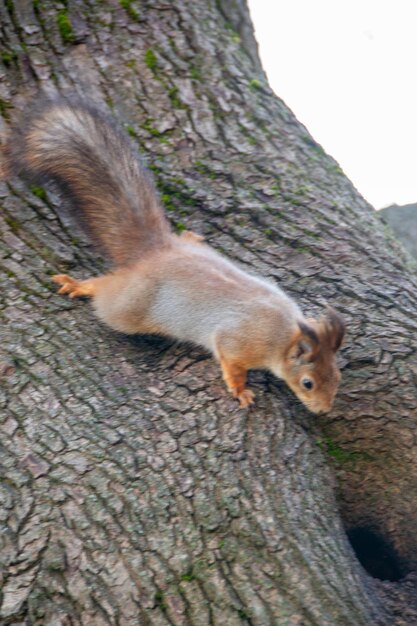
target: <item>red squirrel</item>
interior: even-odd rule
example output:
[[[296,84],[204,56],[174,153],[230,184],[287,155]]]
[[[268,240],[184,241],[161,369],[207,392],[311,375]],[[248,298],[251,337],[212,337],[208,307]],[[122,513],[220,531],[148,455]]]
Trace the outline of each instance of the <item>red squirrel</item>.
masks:
[[[58,97],[54,99],[43,99],[26,110],[20,122],[15,124],[4,149],[6,174],[20,174],[36,184],[53,183],[69,198],[73,214],[112,264],[112,271],[105,275],[79,281],[61,273],[52,277],[60,286],[59,293],[73,297],[86,296],[91,298],[96,315],[110,327],[124,333],[153,333],[199,344],[209,350],[220,363],[224,380],[230,392],[244,408],[254,402],[254,394],[246,385],[248,369],[266,369],[283,379],[309,410],[315,413],[327,412],[331,409],[340,380],[340,373],[336,363],[336,354],[344,338],[345,326],[340,315],[330,308],[321,320],[306,319],[295,301],[272,282],[248,273],[204,243],[199,235],[189,232],[178,235],[172,232],[150,174],[144,166],[130,139],[100,107],[80,99]]]

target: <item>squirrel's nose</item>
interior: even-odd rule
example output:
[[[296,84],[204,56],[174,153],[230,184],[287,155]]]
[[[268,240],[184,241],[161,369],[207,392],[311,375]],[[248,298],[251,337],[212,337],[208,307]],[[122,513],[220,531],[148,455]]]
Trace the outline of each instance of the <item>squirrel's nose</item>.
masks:
[[[316,414],[322,415],[328,413],[332,409],[333,403],[333,402],[329,403],[325,404],[327,405],[322,405],[316,409],[318,410],[314,412],[318,413]]]

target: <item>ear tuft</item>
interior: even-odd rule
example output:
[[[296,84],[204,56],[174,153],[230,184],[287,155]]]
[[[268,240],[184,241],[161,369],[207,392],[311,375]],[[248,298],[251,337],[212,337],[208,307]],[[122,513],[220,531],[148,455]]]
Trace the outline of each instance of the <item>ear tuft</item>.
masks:
[[[338,351],[342,344],[345,335],[346,327],[345,323],[341,315],[331,307],[327,305],[326,310],[326,324],[328,328],[328,335],[331,348],[334,352]]]
[[[295,341],[296,349],[294,353],[295,358],[303,361],[304,362],[309,362],[313,361],[319,349],[320,340],[315,330],[308,324],[304,321],[298,321],[298,324],[300,331]]]
[[[318,345],[320,342],[319,338],[315,330],[309,325],[303,321],[298,320],[298,325],[301,331],[302,335],[303,335],[310,340],[312,344]]]

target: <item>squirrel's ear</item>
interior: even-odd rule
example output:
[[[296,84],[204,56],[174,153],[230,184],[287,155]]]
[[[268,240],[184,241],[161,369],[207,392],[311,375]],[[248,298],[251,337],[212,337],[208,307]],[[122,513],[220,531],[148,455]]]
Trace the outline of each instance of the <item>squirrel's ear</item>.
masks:
[[[320,342],[317,334],[313,328],[303,321],[298,321],[299,331],[295,337],[291,349],[291,357],[298,361],[307,362],[313,361],[318,351]]]
[[[335,311],[332,307],[328,306],[326,308],[326,324],[328,328],[328,335],[331,347],[334,352],[338,351],[342,344],[345,335],[346,327],[343,319],[340,314]]]

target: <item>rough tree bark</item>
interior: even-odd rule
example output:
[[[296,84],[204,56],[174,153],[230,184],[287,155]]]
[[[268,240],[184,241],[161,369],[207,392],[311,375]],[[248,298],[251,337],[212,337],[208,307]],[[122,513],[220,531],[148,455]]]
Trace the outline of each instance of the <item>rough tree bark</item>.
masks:
[[[14,111],[38,90],[81,91],[107,104],[143,150],[156,177],[167,210],[177,228],[192,228],[246,267],[277,280],[312,315],[327,301],[339,309],[349,322],[348,339],[342,353],[343,383],[333,412],[319,419],[308,414],[284,385],[259,371],[251,376],[257,399],[256,408],[243,412],[225,391],[217,365],[202,350],[153,338],[128,339],[98,325],[86,303],[68,302],[57,295],[48,275],[68,270],[81,277],[102,271],[102,263],[58,209],[62,201],[48,191],[26,187],[20,180],[0,184],[1,218],[1,337],[0,624],[166,625],[351,626],[417,624],[415,565],[417,561],[416,329],[417,282],[405,256],[339,168],[269,88],[260,65],[247,8],[243,0],[97,0],[61,2],[8,0],[1,4],[0,106],[3,131]],[[343,528],[383,539],[395,551],[398,582],[381,582],[364,571],[350,547]]]

